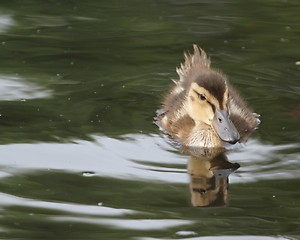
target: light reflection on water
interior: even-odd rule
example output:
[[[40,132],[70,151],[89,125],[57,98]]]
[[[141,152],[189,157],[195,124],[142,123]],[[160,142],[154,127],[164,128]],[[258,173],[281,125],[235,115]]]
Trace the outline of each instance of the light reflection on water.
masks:
[[[136,230],[142,231],[143,230],[155,230],[166,229],[179,226],[191,224],[194,222],[185,220],[163,219],[139,219],[135,220],[129,219],[113,219],[105,218],[107,219],[91,218],[86,218],[66,217],[53,217],[52,219],[59,222],[61,221],[86,223],[100,225],[105,225],[110,227],[119,229]]]
[[[0,74],[0,101],[5,101],[22,100],[40,98],[48,98],[52,96],[52,91],[44,88],[33,83],[26,81],[25,80],[18,76],[1,76]]]
[[[254,235],[256,236],[229,236],[213,237],[215,236],[207,237],[198,237],[186,238],[182,238],[180,239],[189,240],[227,240],[265,240],[288,240],[291,238],[278,237],[274,237],[258,236]],[[155,238],[140,238],[137,240],[159,240],[161,239]],[[169,239],[163,238],[165,239],[163,240],[171,240]]]
[[[1,162],[2,176],[5,177],[9,174],[14,174],[31,171],[52,169],[63,170],[69,172],[80,172],[85,176],[105,176],[113,178],[121,178],[133,180],[156,181],[175,183],[188,183],[189,179],[186,168],[188,157],[178,153],[158,135],[129,134],[124,136],[120,139],[116,139],[100,136],[92,136],[95,141],[91,142],[79,140],[74,141],[74,143],[62,143],[16,144],[2,145],[0,148],[2,158]],[[230,178],[231,183],[250,182],[266,179],[276,179],[279,177],[283,179],[297,178],[299,174],[300,162],[299,155],[295,153],[285,153],[284,151],[296,148],[297,144],[277,145],[270,145],[261,143],[256,140],[250,140],[246,145],[239,150],[232,151],[227,154],[229,161],[239,163],[242,167],[234,174]]]
[[[78,204],[66,203],[62,203],[42,201],[35,200],[18,197],[2,193],[0,196],[0,204],[2,207],[13,206],[19,206],[31,208],[36,208],[49,210],[53,210],[65,213],[76,214],[88,215],[95,216],[119,216],[133,214],[139,213],[137,211],[122,209],[115,209],[107,207],[101,206],[97,206]]]
[[[130,134],[118,139],[109,138],[104,136],[93,136],[94,142],[78,140],[68,143],[9,144],[0,146],[1,156],[1,177],[3,182],[12,177],[33,175],[42,172],[48,174],[54,173],[52,182],[60,184],[59,179],[55,179],[55,174],[63,173],[76,174],[81,180],[77,180],[78,185],[83,179],[94,179],[108,178],[110,183],[113,179],[118,180],[117,185],[123,180],[133,182],[141,182],[146,190],[148,184],[158,184],[162,187],[184,185],[187,190],[190,183],[191,188],[200,187],[193,183],[192,171],[199,175],[196,169],[199,159],[192,163],[190,157],[177,152],[159,135]],[[67,201],[40,200],[27,198],[25,193],[15,194],[2,193],[0,197],[0,208],[5,209],[19,207],[26,208],[29,213],[46,214],[48,222],[75,224],[85,224],[101,226],[111,229],[125,229],[135,231],[160,231],[174,228],[184,230],[186,226],[192,226],[196,224],[195,220],[202,224],[202,215],[200,219],[178,217],[175,210],[172,210],[162,218],[159,213],[150,211],[144,206],[141,210],[138,204],[128,202],[126,197],[131,197],[132,190],[116,185],[117,192],[109,194],[118,198],[118,191],[122,191],[125,197],[119,205],[114,205],[99,191],[98,197],[88,204],[74,203]],[[286,179],[297,178],[300,161],[295,162],[298,155],[283,153],[296,147],[292,145],[284,145],[274,146],[261,143],[256,140],[250,140],[245,147],[228,153],[224,158],[224,162],[230,172],[221,172],[226,176],[216,182],[217,187],[224,184],[222,192],[222,204],[212,205],[226,205],[231,195],[227,191],[226,177],[229,177],[230,185],[267,179]],[[189,200],[195,206],[204,206],[208,203],[202,204],[201,199],[195,199],[195,195],[191,190]],[[232,162],[239,162],[242,166],[229,176],[233,164],[227,161],[227,157]],[[170,201],[175,202],[187,193],[181,190]],[[154,202],[150,200],[149,204],[154,204],[167,196],[156,195]],[[211,172],[203,173],[203,167],[206,163],[200,159],[201,174],[211,174]],[[190,207],[189,203],[180,204],[181,208]],[[48,182],[42,183],[43,188],[47,187]],[[238,213],[242,210],[236,209],[230,211]],[[92,197],[94,192],[91,187],[89,191]],[[252,239],[252,237],[245,236],[244,239]],[[272,162],[273,158],[280,160]],[[25,186],[31,184],[24,182]],[[67,182],[62,184],[68,186]],[[280,174],[277,173],[280,167]],[[65,177],[61,179],[69,179]]]
[[[0,15],[0,32],[4,32],[10,27],[14,25],[15,23],[12,17],[8,15]]]

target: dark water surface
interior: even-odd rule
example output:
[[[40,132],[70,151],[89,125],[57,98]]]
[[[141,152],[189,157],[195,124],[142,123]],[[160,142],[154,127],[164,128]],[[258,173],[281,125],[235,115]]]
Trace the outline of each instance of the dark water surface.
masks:
[[[300,25],[300,2],[295,0],[239,1],[162,0],[128,1],[105,0],[97,1],[32,1],[13,0],[0,2],[0,191],[0,239],[210,239],[300,239]],[[193,42],[203,47],[212,59],[212,65],[223,70],[255,111],[262,115],[260,128],[242,148],[228,153],[227,157],[230,162],[240,164],[240,168],[230,176],[229,200],[226,207],[196,208],[191,205],[190,180],[188,172],[189,158],[170,146],[152,121],[161,100],[176,75],[175,68],[183,59],[183,50],[190,50]]]

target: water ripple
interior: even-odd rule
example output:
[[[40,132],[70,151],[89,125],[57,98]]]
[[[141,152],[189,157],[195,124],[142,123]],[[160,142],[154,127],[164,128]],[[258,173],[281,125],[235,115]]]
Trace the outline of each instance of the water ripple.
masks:
[[[86,218],[66,217],[54,217],[52,218],[56,221],[71,222],[76,222],[101,225],[106,225],[115,228],[119,229],[119,228],[123,229],[134,230],[157,230],[175,227],[179,227],[178,226],[191,224],[194,222],[192,221],[186,220],[164,219],[139,219],[135,220],[129,219],[104,219]]]
[[[91,142],[78,140],[73,143],[64,143],[14,144],[0,146],[2,158],[0,164],[1,173],[0,177],[4,178],[14,174],[39,170],[62,170],[68,172],[78,172],[85,178],[87,173],[92,173],[87,176],[91,177],[104,176],[108,177],[135,180],[180,183],[188,183],[189,179],[186,168],[188,156],[182,155],[175,151],[159,135],[148,135],[139,134],[135,135],[127,135],[120,139],[115,139],[102,136],[93,136],[96,142]],[[298,147],[298,145],[272,145],[264,144],[256,140],[251,140],[243,148],[238,151],[229,152],[228,157],[229,161],[238,163],[242,166],[232,177],[232,183],[247,182],[257,181],[263,179],[276,179],[280,177],[282,179],[297,178],[299,176],[300,162],[300,156],[296,153],[285,153]]]
[[[182,238],[180,239],[189,240],[233,240],[231,239],[236,240],[289,240],[292,238],[278,237],[260,236],[254,235],[256,236],[214,236],[200,237],[186,238]],[[158,238],[138,238],[138,240],[161,240]],[[169,240],[171,239],[162,238],[165,240]]]
[[[80,204],[64,203],[53,202],[41,201],[23,198],[14,196],[8,194],[0,193],[0,206],[20,206],[34,208],[38,208],[63,212],[66,212],[74,214],[80,214],[96,216],[120,216],[130,214],[135,214],[139,212],[131,210],[123,209],[116,209],[108,207],[100,206],[96,206]]]

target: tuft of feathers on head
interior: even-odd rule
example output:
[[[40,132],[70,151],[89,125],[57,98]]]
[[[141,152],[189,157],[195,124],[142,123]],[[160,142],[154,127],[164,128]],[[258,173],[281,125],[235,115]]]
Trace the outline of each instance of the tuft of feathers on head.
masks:
[[[180,78],[180,81],[183,81],[188,74],[195,68],[201,67],[202,68],[210,68],[210,59],[208,58],[206,53],[199,47],[195,44],[193,44],[194,52],[193,54],[186,52],[184,54],[185,60],[186,61],[179,66],[181,67],[176,68],[176,72],[177,72]]]

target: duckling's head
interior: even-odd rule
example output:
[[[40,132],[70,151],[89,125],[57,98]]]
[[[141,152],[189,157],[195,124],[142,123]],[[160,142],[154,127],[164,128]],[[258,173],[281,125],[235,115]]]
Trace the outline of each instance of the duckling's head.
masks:
[[[240,135],[231,120],[228,106],[229,100],[229,92],[225,76],[218,72],[208,67],[203,68],[194,69],[194,73],[188,77],[191,77],[189,87],[186,98],[186,105],[188,113],[195,123],[204,123],[212,127],[222,141],[234,144],[239,141]]]

